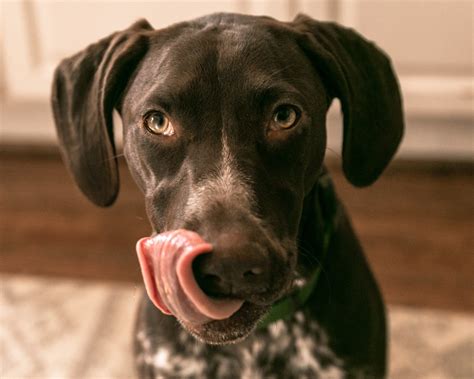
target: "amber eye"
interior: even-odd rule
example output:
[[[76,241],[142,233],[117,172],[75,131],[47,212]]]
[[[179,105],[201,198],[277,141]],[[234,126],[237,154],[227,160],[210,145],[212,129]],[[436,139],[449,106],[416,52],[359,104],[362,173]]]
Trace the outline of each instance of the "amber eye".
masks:
[[[300,113],[299,109],[294,106],[290,105],[282,105],[277,108],[273,114],[272,119],[270,125],[270,130],[278,130],[287,129],[291,128],[296,125],[300,117]]]
[[[145,116],[144,121],[144,125],[147,131],[157,135],[170,136],[174,135],[175,132],[172,124],[168,117],[163,112],[157,111],[149,113]]]

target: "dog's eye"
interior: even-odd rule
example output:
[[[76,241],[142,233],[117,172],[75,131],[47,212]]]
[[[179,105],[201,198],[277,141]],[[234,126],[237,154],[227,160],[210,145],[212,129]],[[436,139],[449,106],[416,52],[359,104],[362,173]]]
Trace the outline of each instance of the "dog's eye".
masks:
[[[154,112],[147,114],[144,119],[144,125],[147,131],[157,135],[170,136],[174,135],[175,132],[172,124],[168,117],[162,112],[158,111],[154,111]]]
[[[282,105],[277,108],[273,114],[272,119],[270,125],[270,130],[275,130],[288,129],[293,127],[299,121],[300,115],[300,111],[295,107],[291,105]]]

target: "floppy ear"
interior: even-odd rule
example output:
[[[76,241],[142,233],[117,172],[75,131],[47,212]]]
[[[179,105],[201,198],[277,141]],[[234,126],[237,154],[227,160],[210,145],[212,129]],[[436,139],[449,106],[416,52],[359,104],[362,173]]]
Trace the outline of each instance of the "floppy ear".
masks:
[[[114,202],[118,193],[119,181],[113,136],[112,112],[138,63],[147,51],[149,41],[145,31],[153,30],[146,20],[140,20],[124,31],[117,32],[101,40],[75,55],[62,61],[55,70],[52,92],[52,105],[55,123],[63,158],[80,189],[91,201],[100,206],[108,206]]]
[[[383,52],[356,32],[333,23],[316,21],[304,15],[298,15],[291,24],[301,33],[300,44],[320,74],[330,96],[340,98],[344,121],[343,144],[343,168],[346,178],[355,186],[366,186],[375,181],[385,168],[395,153],[402,137],[404,126],[401,96],[397,80],[389,59]]]

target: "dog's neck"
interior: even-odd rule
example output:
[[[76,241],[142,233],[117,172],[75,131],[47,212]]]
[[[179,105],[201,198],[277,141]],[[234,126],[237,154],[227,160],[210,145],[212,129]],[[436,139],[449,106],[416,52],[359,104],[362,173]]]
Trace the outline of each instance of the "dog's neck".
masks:
[[[302,245],[298,246],[300,255],[304,259],[309,259],[313,261],[309,264],[305,264],[304,267],[310,267],[304,275],[303,283],[273,305],[270,311],[259,324],[259,328],[265,328],[275,321],[288,319],[298,310],[304,307],[316,287],[329,250],[330,242],[337,225],[340,205],[337,200],[332,182],[327,172],[324,168],[321,174],[312,190],[305,200],[305,208],[302,216],[299,242]],[[311,245],[310,249],[306,246],[307,242]],[[312,230],[306,230],[309,226]]]

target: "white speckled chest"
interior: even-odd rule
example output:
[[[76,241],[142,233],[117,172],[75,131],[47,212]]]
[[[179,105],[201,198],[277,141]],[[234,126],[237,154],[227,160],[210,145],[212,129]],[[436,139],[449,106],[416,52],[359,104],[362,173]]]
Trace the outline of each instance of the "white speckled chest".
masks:
[[[246,340],[232,345],[214,346],[203,344],[183,330],[179,330],[174,339],[167,339],[151,341],[143,330],[137,333],[136,342],[141,352],[136,357],[138,366],[151,378],[186,378],[273,379],[283,378],[334,379],[345,378],[344,362],[331,351],[327,335],[314,320],[308,318],[300,310],[288,321],[279,320],[265,329],[258,329]]]

